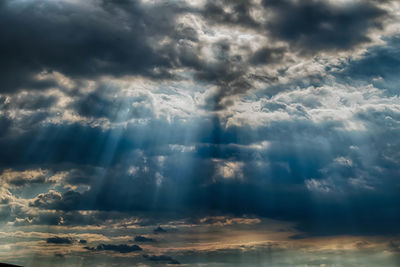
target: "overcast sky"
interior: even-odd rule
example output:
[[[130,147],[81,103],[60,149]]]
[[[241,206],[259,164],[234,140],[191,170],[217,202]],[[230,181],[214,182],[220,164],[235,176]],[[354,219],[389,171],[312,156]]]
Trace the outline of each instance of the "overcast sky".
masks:
[[[400,3],[396,0],[105,0],[0,0],[0,262],[31,266],[298,266],[400,266]]]

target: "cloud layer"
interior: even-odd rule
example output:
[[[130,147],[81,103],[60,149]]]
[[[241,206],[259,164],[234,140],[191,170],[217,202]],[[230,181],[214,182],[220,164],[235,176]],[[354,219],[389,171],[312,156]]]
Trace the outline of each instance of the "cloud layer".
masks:
[[[0,3],[0,252],[0,261],[30,266],[118,264],[122,266],[165,264],[210,265],[228,264],[293,266],[326,264],[379,266],[395,266],[399,263],[400,177],[399,165],[400,103],[398,91],[400,7],[396,1],[249,0],[237,1],[107,1],[41,0],[35,1],[5,0]]]

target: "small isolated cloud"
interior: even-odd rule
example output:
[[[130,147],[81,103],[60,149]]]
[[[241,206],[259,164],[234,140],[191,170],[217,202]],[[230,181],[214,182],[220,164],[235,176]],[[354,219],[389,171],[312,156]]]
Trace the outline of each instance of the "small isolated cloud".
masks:
[[[152,238],[150,238],[143,236],[136,236],[134,239],[135,242],[156,242],[156,240]]]
[[[46,242],[50,244],[72,244],[73,242],[73,240],[67,237],[66,238],[62,237],[56,237],[58,236],[54,237],[47,238]]]
[[[348,167],[352,167],[353,165],[353,163],[351,159],[350,158],[342,157],[338,157],[334,159],[334,162],[340,165]]]
[[[165,255],[150,255],[144,254],[143,257],[151,261],[156,262],[165,263],[165,262],[169,264],[180,264],[180,262],[176,260],[169,256]]]
[[[118,245],[108,244],[101,244],[96,247],[84,247],[87,249],[93,251],[112,251],[122,253],[128,253],[137,251],[141,251],[142,249],[140,246],[136,245],[130,245],[122,244]]]
[[[323,193],[327,193],[331,192],[335,190],[335,186],[331,181],[324,179],[326,180],[322,180],[310,179],[305,181],[306,186],[308,190],[315,192]]]

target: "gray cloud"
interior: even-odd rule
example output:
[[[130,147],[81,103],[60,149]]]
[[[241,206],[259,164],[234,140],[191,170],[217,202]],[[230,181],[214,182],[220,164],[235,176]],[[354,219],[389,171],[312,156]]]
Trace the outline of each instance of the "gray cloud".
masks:
[[[208,1],[204,5],[188,2],[160,3],[128,1],[14,1],[0,1],[0,140],[0,233],[45,233],[51,230],[53,237],[42,235],[33,242],[56,244],[75,244],[67,255],[59,246],[40,247],[34,262],[45,259],[46,255],[65,255],[58,259],[68,265],[76,259],[96,258],[92,263],[161,264],[195,263],[214,264],[257,263],[260,257],[268,264],[290,265],[280,245],[267,244],[261,255],[255,246],[199,251],[174,251],[176,243],[183,247],[190,242],[214,234],[206,228],[218,227],[231,237],[227,227],[248,228],[231,217],[279,219],[291,223],[289,244],[324,236],[391,236],[399,234],[400,206],[399,189],[400,114],[398,95],[399,41],[397,36],[385,37],[392,31],[390,2],[360,1],[344,4],[331,1]],[[373,242],[354,241],[351,246],[360,263],[364,263],[361,253],[371,249]],[[142,243],[147,254],[115,255],[143,250],[137,245],[114,244],[125,241]],[[115,231],[102,239],[88,238],[88,234]],[[385,249],[397,254],[398,243],[394,238]],[[319,260],[301,258],[300,264],[329,264]],[[18,249],[21,244],[13,244],[7,252]],[[386,42],[367,47],[380,38]],[[182,232],[187,230],[193,235],[187,238]],[[72,235],[69,239],[57,230]],[[319,251],[321,257],[332,257]]]
[[[168,73],[162,69],[171,65],[166,57],[159,54],[151,46],[148,39],[149,35],[168,32],[173,30],[173,13],[166,14],[164,10],[146,10],[137,3],[132,1],[121,3],[104,2],[103,6],[99,8],[90,0],[83,9],[75,4],[63,2],[57,4],[45,1],[13,3],[13,1],[6,1],[0,8],[1,19],[2,57],[1,69],[3,73],[1,91],[11,91],[15,88],[39,89],[56,85],[53,80],[36,80],[35,76],[44,71],[57,71],[73,77],[91,77],[105,74],[110,75],[140,74],[153,76],[168,77]],[[74,14],[72,19],[64,19],[68,14]],[[155,67],[159,68],[161,72],[152,72]],[[13,31],[9,30],[8,25],[13,25]],[[159,19],[164,21],[161,23],[155,23]],[[10,42],[15,45],[9,46]]]
[[[134,239],[135,242],[156,242],[156,240],[152,238],[150,238],[143,236],[136,236]]]
[[[121,88],[116,88],[111,85],[104,84],[99,86],[94,92],[86,95],[82,95],[77,101],[72,104],[72,108],[77,111],[78,114],[85,117],[98,118],[106,118],[112,121],[119,121],[117,122],[128,120],[134,118],[155,118],[153,103],[150,94],[138,93],[132,96],[117,96]]]
[[[251,16],[250,11],[250,7],[252,7],[251,1],[246,0],[242,1],[228,1],[208,1],[207,2],[202,11],[203,14],[206,19],[220,23],[240,26],[253,28],[257,28],[261,26],[259,22],[258,22]],[[231,7],[229,11],[223,9],[227,6]]]
[[[46,239],[46,242],[50,244],[71,244],[74,242],[69,238],[57,237],[57,236],[55,237],[51,237]]]
[[[61,210],[75,209],[82,199],[81,198],[81,194],[77,192],[73,191],[69,191],[62,193],[62,194],[56,191],[52,190],[44,194],[39,194],[29,205],[32,207],[38,207],[46,209],[63,209]]]
[[[169,256],[165,255],[148,255],[146,254],[142,256],[150,261],[157,262],[167,262],[169,264],[180,264],[180,262],[176,260]]]
[[[136,245],[127,245],[123,244],[119,245],[107,244],[101,244],[94,248],[88,247],[84,247],[87,249],[93,251],[112,251],[122,253],[128,253],[142,250],[142,248]]]
[[[353,84],[372,84],[378,88],[385,90],[386,93],[390,95],[398,95],[398,72],[400,64],[400,52],[399,47],[400,39],[398,35],[386,40],[386,44],[372,47],[368,49],[366,53],[363,54],[361,58],[349,61],[346,65],[341,66],[337,66],[334,69],[334,74],[348,83]]]
[[[343,50],[351,48],[358,44],[370,41],[368,34],[370,29],[382,27],[384,16],[388,14],[372,2],[359,2],[345,6],[336,6],[320,1],[284,1],[266,0],[262,2],[266,8],[269,9],[273,17],[267,24],[267,29],[275,38],[288,41],[293,46],[309,52],[314,52],[320,50],[327,50],[334,49]]]

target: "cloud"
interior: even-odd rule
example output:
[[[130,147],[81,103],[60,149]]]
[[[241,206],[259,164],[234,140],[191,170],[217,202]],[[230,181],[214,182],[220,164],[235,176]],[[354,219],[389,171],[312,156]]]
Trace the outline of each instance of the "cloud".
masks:
[[[166,56],[157,53],[155,48],[151,47],[148,34],[149,30],[155,38],[157,32],[164,34],[173,30],[173,13],[157,10],[148,11],[133,1],[126,2],[124,6],[117,3],[106,2],[102,5],[97,5],[95,1],[90,1],[83,5],[65,1],[57,3],[42,1],[11,3],[13,1],[8,1],[0,6],[2,40],[9,40],[18,45],[12,46],[2,45],[1,49],[3,61],[0,67],[3,73],[1,90],[9,92],[17,88],[40,89],[57,85],[53,79],[36,79],[39,73],[57,71],[69,76],[78,77],[94,77],[100,75],[111,75],[140,74],[152,76],[169,76],[162,68],[171,66]],[[68,13],[74,13],[74,19],[70,20],[61,19]],[[14,25],[14,30],[10,32],[7,28],[10,24]],[[151,23],[163,18],[163,23]],[[29,19],[21,19],[28,13],[30,14]],[[156,67],[160,70],[158,73],[153,71]],[[146,25],[152,25],[150,31]]]
[[[40,194],[28,204],[32,207],[38,207],[46,209],[61,209],[63,210],[76,209],[82,199],[80,193],[73,191],[69,191],[62,193],[52,190],[48,191],[50,192]]]
[[[92,119],[106,118],[112,121],[123,121],[129,118],[151,118],[155,115],[152,103],[147,100],[119,95],[100,86],[90,92],[83,90],[85,86],[101,79],[105,76],[124,79],[139,76],[155,79],[170,79],[181,81],[194,78],[203,89],[209,88],[198,106],[208,110],[222,111],[229,108],[239,97],[256,88],[276,83],[293,63],[293,56],[299,48],[309,51],[330,50],[343,50],[368,41],[370,29],[381,29],[386,12],[372,2],[349,5],[336,5],[318,1],[308,2],[276,1],[264,1],[264,5],[249,1],[229,1],[207,2],[202,8],[195,8],[183,3],[152,5],[131,1],[122,3],[88,1],[85,5],[63,0],[57,4],[46,1],[22,2],[12,6],[8,2],[1,7],[3,25],[15,24],[14,32],[2,29],[3,38],[17,42],[19,47],[4,47],[4,70],[8,73],[2,81],[2,91],[9,93],[19,89],[35,89],[41,91],[56,88],[67,93],[68,97],[79,96],[67,106],[78,115]],[[59,102],[59,97],[42,95],[28,99],[12,96],[12,106],[27,109],[49,108]],[[230,38],[218,27],[220,23],[229,30],[234,26],[243,27],[236,35]],[[15,14],[27,12],[32,9],[29,21]],[[75,14],[73,20],[61,20],[68,11]],[[308,13],[313,15],[313,23],[304,23]],[[271,21],[258,21],[263,17],[269,17]],[[24,39],[29,39],[31,45],[25,45]],[[290,25],[295,25],[299,28],[294,31]],[[287,45],[282,45],[281,40],[287,41]],[[62,49],[63,53],[59,54],[57,49]],[[54,114],[41,114],[46,117]],[[20,57],[18,51],[24,51]],[[244,36],[251,37],[248,41]],[[188,85],[181,84],[187,89]],[[268,69],[261,66],[268,65]]]
[[[121,94],[121,89],[112,85],[102,84],[94,92],[84,95],[72,104],[72,108],[77,111],[78,114],[85,117],[94,118],[106,118],[110,120],[119,122],[135,118],[143,119],[148,118],[152,118],[155,116],[154,111],[154,103],[151,94],[144,92],[137,92],[133,91],[130,95],[125,95]]]
[[[333,68],[333,72],[335,75],[349,83],[372,84],[376,87],[382,89],[389,95],[396,95],[398,87],[398,78],[397,74],[400,67],[400,52],[399,47],[400,39],[398,35],[385,39],[385,44],[371,47],[359,58],[351,60],[345,65]]]
[[[69,238],[57,237],[57,236],[55,237],[51,237],[46,239],[46,242],[50,244],[71,244],[74,242]]]
[[[285,47],[280,47],[276,48],[272,47],[263,47],[254,52],[250,59],[251,63],[256,65],[263,64],[269,64],[279,62],[281,62],[284,55],[287,50]]]
[[[0,257],[24,247],[24,255],[35,255],[41,260],[59,253],[66,266],[76,257],[107,262],[110,253],[89,253],[95,251],[128,253],[142,250],[139,246],[112,243],[139,241],[154,256],[128,255],[113,258],[112,263],[175,263],[174,257],[189,264],[203,257],[206,264],[261,264],[256,260],[276,257],[299,251],[295,244],[319,238],[332,239],[336,236],[392,236],[399,233],[400,207],[399,183],[400,133],[400,102],[398,96],[399,37],[393,32],[396,27],[396,4],[389,1],[228,1],[211,1],[162,3],[158,1],[7,1],[0,1],[0,71],[3,75],[0,80],[0,231],[6,233],[16,231],[18,240],[0,249]],[[257,229],[270,229],[262,224],[266,217],[290,222],[290,229],[268,233],[270,240],[277,235],[291,236],[283,244],[267,243],[260,254],[254,242],[264,242]],[[223,249],[206,249],[202,252],[188,245],[208,238],[221,239]],[[352,242],[351,247],[363,264],[362,250],[372,249],[372,243]],[[62,231],[72,238],[34,234],[28,242],[23,235],[32,231],[57,233]],[[43,240],[55,244],[75,243],[69,254],[53,246],[42,246]],[[305,259],[301,263],[312,265],[328,264],[314,259],[337,254],[318,251],[313,260]],[[382,243],[390,251],[397,252],[397,241]],[[263,265],[287,265],[295,254],[288,258]],[[240,238],[232,251],[230,245],[235,235]],[[150,237],[163,234],[158,241]],[[218,228],[225,234],[214,234]]]
[[[223,226],[235,224],[242,224],[246,225],[257,224],[261,222],[260,219],[256,218],[232,218],[224,216],[206,216],[208,217],[201,218],[198,222],[198,223],[210,225],[218,225]]]
[[[371,225],[394,221],[397,214],[385,213],[383,207],[394,206],[398,200],[397,188],[389,178],[397,175],[396,163],[397,129],[393,123],[397,118],[396,104],[381,106],[359,96],[352,93],[346,98],[355,101],[344,105],[343,110],[362,104],[343,122],[335,114],[333,123],[324,118],[319,120],[304,119],[284,120],[271,122],[267,125],[252,127],[236,125],[222,127],[220,121],[207,120],[166,123],[160,120],[144,125],[130,125],[121,130],[105,130],[76,125],[48,127],[41,137],[49,150],[36,151],[30,156],[19,157],[12,152],[4,156],[3,164],[18,163],[23,157],[30,166],[59,168],[72,171],[63,178],[59,188],[43,191],[28,201],[31,208],[59,210],[63,211],[92,210],[121,212],[132,215],[139,211],[158,212],[170,212],[186,216],[196,213],[207,215],[209,209],[215,210],[217,215],[233,214],[238,215],[249,214],[297,221],[305,232],[323,234],[348,233],[356,229],[332,225],[340,218],[344,218],[343,225],[351,222],[344,203],[336,202],[334,195],[314,195],[310,188],[329,188],[333,192],[342,192],[342,197],[349,200],[358,218],[363,218],[373,206],[374,220],[364,220],[358,231],[371,233],[393,231],[395,227],[378,228]],[[316,109],[314,115],[319,116],[325,112],[331,113],[333,107],[340,107],[341,103],[325,88],[301,89],[281,95],[269,101],[284,104],[286,110],[308,101],[308,95],[315,96],[319,94],[327,99],[319,105],[308,106],[307,114]],[[77,223],[79,216],[70,213],[50,217],[56,219],[48,221],[58,225],[62,216],[65,223]],[[347,130],[342,123],[348,122],[355,118],[364,125],[365,129]],[[19,146],[31,142],[29,138],[14,145],[11,141],[2,144],[19,154]],[[314,217],[328,225],[320,230],[310,226]],[[193,146],[189,151],[171,150],[170,144]],[[240,174],[241,179],[218,179],[211,183],[209,178],[223,175],[227,177]],[[113,150],[112,156],[99,159],[100,151]],[[353,89],[336,87],[336,94],[341,93],[342,100],[346,95],[341,91]],[[83,190],[70,187],[77,184],[89,185]],[[163,177],[163,183],[157,183],[157,173]],[[136,169],[133,176],[129,170],[133,165]],[[367,94],[376,94],[377,90],[372,89]],[[106,169],[101,167],[105,161],[108,165]],[[199,129],[194,136],[191,129]],[[75,136],[85,136],[83,141]],[[374,138],[369,137],[373,128]],[[67,177],[81,177],[76,180]],[[373,192],[366,187],[374,187]],[[388,141],[392,146],[385,146]],[[52,137],[53,132],[59,133]],[[265,140],[268,145],[262,145]],[[285,202],[277,201],[283,198]],[[385,198],[381,198],[384,191]]]
[[[16,199],[15,198],[9,190],[5,188],[1,188],[0,191],[0,203],[3,204],[8,204],[12,201]]]
[[[289,44],[308,52],[314,53],[319,50],[343,50],[350,49],[361,43],[370,42],[369,31],[372,29],[380,29],[383,25],[383,20],[387,12],[380,8],[375,6],[373,2],[356,2],[352,4],[339,4],[335,5],[322,1],[284,1],[266,0],[262,2],[272,16],[271,20],[267,24],[267,29],[273,37],[282,40],[288,41]]]
[[[214,160],[217,169],[216,174],[216,178],[221,177],[223,178],[221,179],[243,179],[243,176],[242,169],[244,165],[242,162],[234,162],[226,161]]]
[[[261,27],[260,23],[255,20],[251,14],[251,10],[252,6],[250,1],[244,0],[246,1],[207,1],[202,11],[203,14],[206,19],[220,23],[254,28]],[[229,9],[225,8],[229,4]]]
[[[169,264],[180,264],[180,262],[176,260],[169,256],[163,255],[150,255],[144,254],[143,257],[151,261],[156,262],[167,262]]]
[[[331,184],[332,182],[328,180],[320,180],[320,181],[313,179],[309,179],[311,180],[306,180],[305,183],[306,185],[309,190],[318,192],[327,193],[332,192],[334,189],[335,191],[335,186]]]
[[[127,245],[123,244],[119,245],[107,244],[101,244],[96,247],[84,247],[87,249],[93,251],[112,251],[122,253],[129,253],[142,250],[142,248],[136,245]]]
[[[134,239],[135,242],[156,242],[156,240],[152,238],[150,238],[143,236],[136,236]]]
[[[10,186],[15,186],[17,187],[26,185],[39,184],[43,184],[47,182],[48,182],[47,172],[41,169],[32,170],[20,171],[14,171],[10,169],[6,169],[1,173],[0,178],[2,181],[6,181]]]

